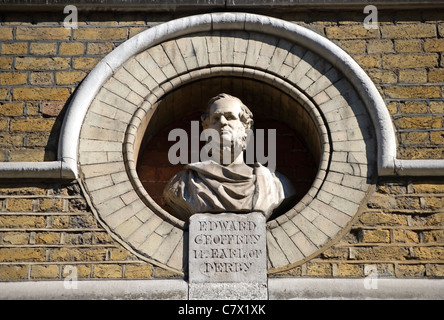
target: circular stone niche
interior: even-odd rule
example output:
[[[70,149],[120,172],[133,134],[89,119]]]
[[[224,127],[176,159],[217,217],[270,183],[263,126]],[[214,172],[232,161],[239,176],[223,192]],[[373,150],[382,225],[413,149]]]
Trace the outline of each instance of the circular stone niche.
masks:
[[[78,167],[81,185],[93,212],[104,228],[126,248],[141,258],[180,274],[185,270],[186,257],[187,223],[172,215],[163,204],[162,193],[166,182],[183,168],[183,164],[172,165],[168,159],[168,149],[178,141],[168,141],[169,131],[183,128],[189,135],[193,121],[199,121],[210,98],[224,92],[239,98],[252,110],[256,129],[276,129],[276,170],[289,178],[296,188],[299,197],[287,207],[271,216],[267,223],[267,248],[269,273],[274,273],[289,269],[314,257],[337,241],[347,232],[369,194],[375,176],[376,152],[374,125],[368,111],[366,90],[355,90],[360,83],[338,69],[339,62],[332,57],[346,55],[327,40],[301,27],[276,19],[245,14],[234,14],[231,22],[219,18],[233,15],[212,14],[186,18],[166,23],[141,33],[122,44],[98,65],[85,80],[89,87],[81,91],[85,96],[76,97],[74,105],[85,109],[78,142]]]
[[[274,144],[276,149],[275,155],[276,171],[286,176],[293,184],[297,193],[296,198],[287,206],[275,211],[269,220],[272,220],[286,212],[303,198],[312,186],[318,172],[321,160],[329,155],[328,142],[322,139],[322,133],[318,130],[324,126],[318,122],[321,118],[313,118],[310,114],[315,114],[316,110],[307,110],[308,105],[303,106],[297,99],[302,100],[268,84],[254,79],[233,76],[229,77],[218,76],[194,81],[180,87],[160,98],[155,104],[155,109],[143,123],[138,131],[138,135],[143,133],[143,138],[135,139],[141,143],[135,146],[138,155],[136,161],[137,175],[146,192],[139,192],[146,203],[157,210],[160,215],[169,216],[162,194],[166,183],[177,173],[182,170],[185,164],[171,164],[168,158],[168,151],[177,141],[168,141],[168,134],[174,129],[182,129],[187,132],[188,156],[188,162],[191,162],[191,122],[199,123],[199,133],[201,132],[200,117],[205,110],[209,99],[220,93],[228,93],[241,99],[249,108],[253,114],[254,125],[253,132],[263,129],[265,134],[265,157],[269,156],[268,143]],[[276,141],[269,140],[268,130],[276,130]],[[206,142],[199,142],[199,151],[202,146]]]

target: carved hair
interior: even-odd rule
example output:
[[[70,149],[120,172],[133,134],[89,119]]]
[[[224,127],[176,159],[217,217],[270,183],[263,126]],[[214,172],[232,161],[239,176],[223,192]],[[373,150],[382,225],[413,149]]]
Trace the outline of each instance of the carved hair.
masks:
[[[254,121],[253,120],[253,115],[252,113],[246,105],[244,105],[242,101],[238,98],[225,93],[222,93],[210,99],[207,105],[206,111],[205,112],[201,117],[202,124],[205,129],[206,125],[207,120],[208,122],[209,117],[210,109],[214,102],[218,100],[225,99],[229,99],[234,100],[239,102],[241,107],[241,111],[239,115],[239,118],[246,130],[250,129],[253,125]]]

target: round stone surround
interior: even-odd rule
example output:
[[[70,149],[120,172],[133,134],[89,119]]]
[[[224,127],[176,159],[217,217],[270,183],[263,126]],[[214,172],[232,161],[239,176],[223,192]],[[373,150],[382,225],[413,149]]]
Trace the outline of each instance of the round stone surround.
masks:
[[[319,169],[311,188],[301,201],[281,216],[267,223],[268,268],[270,273],[281,271],[303,263],[326,249],[346,232],[369,192],[376,165],[376,146],[372,122],[358,92],[343,73],[329,61],[300,43],[275,33],[261,32],[261,25],[239,20],[238,14],[234,20],[214,25],[210,30],[198,30],[181,25],[184,29],[175,30],[175,36],[145,44],[143,49],[125,59],[100,88],[92,101],[83,122],[79,143],[79,169],[81,180],[91,206],[97,217],[113,236],[127,248],[141,258],[182,274],[186,260],[186,224],[159,207],[150,197],[138,179],[136,167],[140,145],[152,115],[156,110],[159,99],[193,81],[223,76],[253,79],[274,87],[298,102],[299,107],[286,113],[289,122],[298,114],[310,123],[307,140],[319,144]],[[166,27],[161,25],[145,32],[154,33],[153,29]]]

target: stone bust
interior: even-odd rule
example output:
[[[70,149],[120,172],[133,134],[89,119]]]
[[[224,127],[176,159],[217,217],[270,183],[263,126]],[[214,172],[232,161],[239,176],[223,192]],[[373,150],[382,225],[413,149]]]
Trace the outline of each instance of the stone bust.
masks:
[[[244,162],[244,153],[247,143],[247,130],[253,126],[253,115],[240,99],[227,94],[219,94],[208,102],[207,110],[201,117],[202,126],[204,130],[211,129],[216,130],[220,137],[217,142],[209,141],[212,146],[213,157],[209,160],[189,164],[169,181],[164,190],[163,195],[169,210],[182,220],[188,221],[189,217],[195,213],[222,213],[226,212],[235,213],[261,212],[267,218],[286,200],[295,195],[295,191],[290,181],[284,176],[276,172],[272,172],[266,167],[258,163],[251,167]],[[229,149],[226,153],[224,149]]]

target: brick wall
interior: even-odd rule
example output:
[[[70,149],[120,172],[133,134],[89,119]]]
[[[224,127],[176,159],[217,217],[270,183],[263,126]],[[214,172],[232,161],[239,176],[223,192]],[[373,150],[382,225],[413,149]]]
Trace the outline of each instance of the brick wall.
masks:
[[[77,267],[77,275],[79,279],[94,278],[140,279],[173,277],[174,273],[141,260],[113,240],[88,209],[87,205],[80,192],[78,185],[65,185],[29,182],[7,182],[3,181],[0,185],[0,281],[8,280],[62,279],[72,273],[71,267]]]
[[[324,29],[327,37],[333,40],[355,58],[376,84],[385,99],[396,128],[399,147],[398,157],[406,159],[426,159],[431,158],[438,159],[443,158],[444,135],[443,124],[444,43],[444,23],[432,13],[424,12],[410,13],[410,19],[404,19],[393,22],[395,15],[389,19],[382,19],[379,30],[371,30],[364,32],[364,28],[354,25],[329,26]],[[387,12],[383,17],[390,16]]]
[[[415,278],[431,278],[444,277],[444,250],[443,246],[444,238],[444,213],[442,209],[444,205],[444,182],[437,180],[433,181],[400,179],[395,181],[382,181],[378,184],[377,189],[362,212],[352,226],[350,232],[324,252],[310,261],[289,271],[281,273],[277,276],[290,276],[288,275],[319,277],[364,277],[368,275],[366,268],[372,267],[376,268],[378,277]]]
[[[79,12],[79,29],[62,28],[63,13],[36,13],[0,13],[0,161],[41,161],[56,160],[57,141],[67,102],[78,85],[99,60],[114,48],[133,35],[154,25],[175,18],[174,14],[105,13]],[[380,26],[378,30],[365,30],[361,24],[365,16],[359,11],[279,12],[275,11],[259,12],[299,23],[324,35],[348,52],[362,67],[376,84],[387,104],[397,131],[400,159],[444,159],[444,130],[443,126],[444,104],[444,20],[442,13],[434,10],[392,11],[380,10],[379,14]],[[150,278],[175,276],[168,271],[140,260],[110,238],[94,217],[76,185],[55,185],[44,181],[2,182],[0,186],[0,280],[43,279],[62,279],[66,265],[77,265],[80,278]],[[398,179],[378,181],[377,189],[349,232],[322,254],[306,263],[278,275],[337,277],[363,277],[365,265],[377,265],[379,274],[390,277],[444,277],[444,225],[443,221],[444,191],[442,180],[430,179]]]
[[[160,13],[156,15],[89,13],[84,15],[79,12],[79,29],[65,29],[62,25],[64,15],[55,13],[36,15],[31,23],[28,17],[21,14],[3,13],[1,20],[0,39],[1,43],[0,54],[0,161],[35,161],[54,160],[56,156],[57,140],[65,104],[80,82],[103,56],[133,35],[161,22],[171,20],[173,16]],[[309,14],[273,14],[279,17],[304,25],[326,36],[348,52],[366,71],[380,90],[392,115],[398,135],[400,158],[411,159],[442,158],[444,150],[443,108],[444,58],[444,21],[435,11],[396,12],[390,11],[380,11],[380,28],[367,30],[361,25],[365,16],[357,12],[320,12]]]

